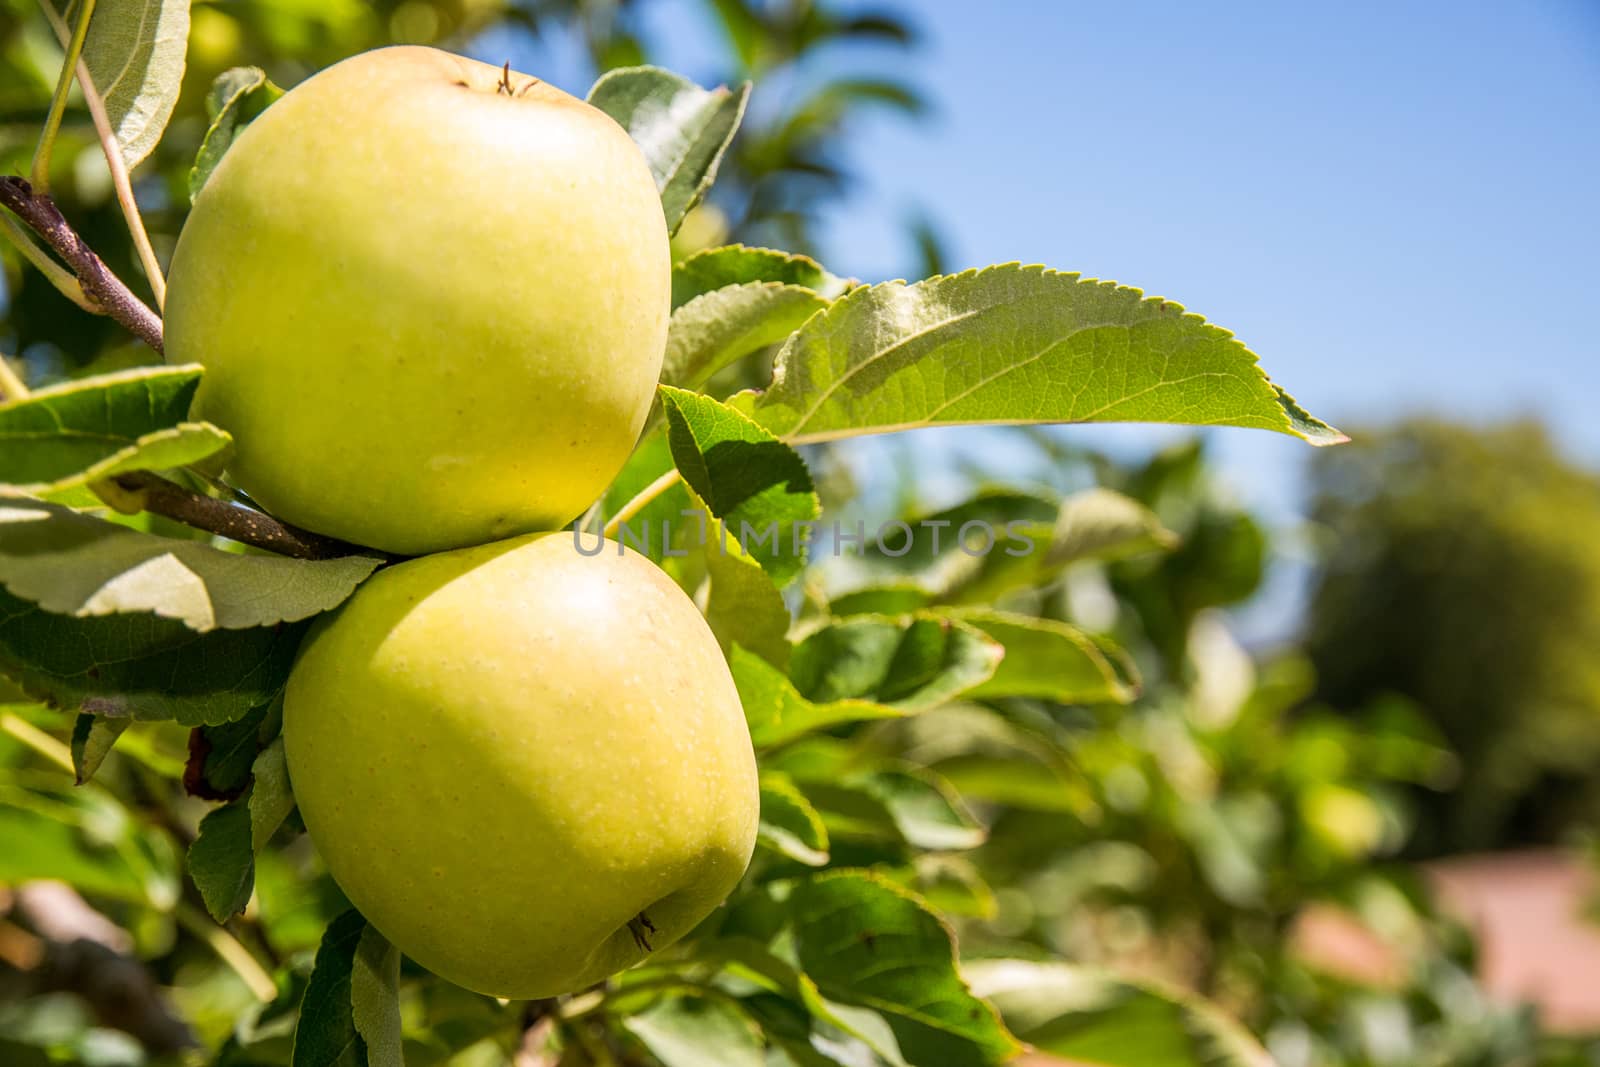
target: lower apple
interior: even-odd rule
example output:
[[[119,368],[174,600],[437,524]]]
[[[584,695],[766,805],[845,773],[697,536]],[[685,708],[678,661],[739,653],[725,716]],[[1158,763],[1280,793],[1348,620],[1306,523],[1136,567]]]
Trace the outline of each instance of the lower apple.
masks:
[[[581,555],[570,534],[543,534],[412,560],[380,572],[310,634],[286,688],[283,729],[291,781],[306,827],[339,886],[375,927],[408,956],[445,978],[481,993],[516,999],[554,996],[591,985],[675,941],[713,910],[739,882],[753,850],[759,807],[756,766],[737,691],[713,635],[689,598],[648,559],[608,543],[599,555]]]

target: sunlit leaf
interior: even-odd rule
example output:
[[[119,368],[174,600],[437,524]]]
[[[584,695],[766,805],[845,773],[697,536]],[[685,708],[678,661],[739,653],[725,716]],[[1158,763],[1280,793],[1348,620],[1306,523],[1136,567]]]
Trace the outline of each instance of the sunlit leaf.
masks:
[[[135,369],[80,379],[37,390],[26,397],[0,403],[0,496],[66,494],[93,481],[132,471],[180,467],[207,459],[230,447],[231,437],[208,423],[189,421],[189,408],[201,374],[199,366]]]
[[[1312,417],[1261,372],[1254,354],[1228,332],[1162,298],[1147,298],[1138,290],[1035,267],[1004,265],[914,283],[890,282],[854,290],[812,319],[779,351],[772,387],[761,394],[741,394],[738,405],[779,437],[798,442],[960,423],[1050,423],[1142,421],[1256,427],[1298,436],[1314,444],[1335,444],[1345,437]]]
[[[701,389],[715,374],[751,353],[783,341],[829,301],[807,288],[774,283],[755,282],[718,289],[695,298],[672,312],[661,378],[662,383],[693,390]]]
[[[673,308],[677,309],[700,296],[726,287],[765,283],[809,289],[829,300],[841,295],[851,284],[831,274],[810,257],[772,249],[737,245],[729,245],[700,251],[675,264],[673,271]]]
[[[379,565],[380,560],[358,556],[312,561],[276,556],[225,552],[201,542],[165,538],[95,518],[58,505],[29,500],[0,498],[0,582],[9,592],[54,614],[78,618],[145,613],[177,621],[200,634],[215,629],[241,629],[302,620],[337,606]]]
[[[206,99],[206,110],[211,121],[188,177],[188,187],[191,201],[196,197],[244,126],[258,116],[268,106],[282,96],[284,91],[270,81],[259,67],[236,67],[223,72],[216,77]]]
[[[81,56],[102,99],[124,161],[130,169],[148,156],[160,140],[182,88],[189,33],[189,0],[97,0]]]
[[[672,456],[686,483],[746,552],[781,583],[794,576],[803,565],[805,543],[799,527],[816,519],[821,508],[805,464],[799,454],[746,417],[710,397],[662,385],[661,389]],[[711,550],[721,550],[715,540]]]
[[[748,82],[731,91],[726,88],[706,90],[670,71],[648,66],[609,70],[591,88],[587,101],[615,119],[639,145],[657,181],[669,232],[675,232],[690,209],[696,205],[714,181],[719,163],[741,121],[750,90]]]

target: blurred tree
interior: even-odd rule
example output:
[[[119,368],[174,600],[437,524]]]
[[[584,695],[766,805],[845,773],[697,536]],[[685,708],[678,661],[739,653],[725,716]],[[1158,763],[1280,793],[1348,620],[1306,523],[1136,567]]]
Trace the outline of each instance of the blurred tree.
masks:
[[[1388,429],[1351,434],[1355,444],[1317,459],[1315,517],[1327,527],[1328,553],[1309,617],[1309,650],[1319,670],[1321,694],[1338,706],[1356,706],[1386,691],[1410,697],[1436,722],[1462,760],[1463,780],[1451,795],[1427,801],[1417,848],[1431,852],[1550,840],[1577,822],[1591,823],[1600,811],[1600,510],[1600,479],[1561,458],[1541,425],[1523,421],[1484,430],[1419,418]]]

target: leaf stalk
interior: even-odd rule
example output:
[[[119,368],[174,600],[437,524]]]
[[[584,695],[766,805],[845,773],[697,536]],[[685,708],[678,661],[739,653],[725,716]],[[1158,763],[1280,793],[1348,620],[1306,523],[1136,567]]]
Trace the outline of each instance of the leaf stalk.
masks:
[[[164,274],[155,255],[134,196],[127,168],[110,122],[103,99],[94,85],[90,72],[80,56],[76,63],[76,75],[112,177],[114,190],[158,309],[164,307],[166,288]],[[47,0],[41,0],[41,5],[63,45],[69,45],[69,29]],[[85,0],[85,10],[93,6]]]
[[[656,479],[627,502],[604,526],[603,535],[608,538],[614,538],[621,528],[625,524],[657,498],[681,480],[681,472],[675,467]]]
[[[75,24],[65,46],[66,52],[61,71],[30,167],[30,176],[33,185],[43,193],[49,191],[49,171],[54,143],[58,134],[96,0],[83,0],[77,14]],[[48,0],[39,0],[54,24],[60,21]]]

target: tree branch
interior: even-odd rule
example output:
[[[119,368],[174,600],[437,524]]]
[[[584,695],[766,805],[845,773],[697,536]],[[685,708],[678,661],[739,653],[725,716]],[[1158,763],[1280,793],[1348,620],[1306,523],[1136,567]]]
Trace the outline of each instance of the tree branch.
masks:
[[[387,556],[382,553],[308,531],[283,522],[265,513],[193,492],[154,473],[141,471],[118,475],[110,479],[118,489],[133,495],[135,503],[142,509],[250,546],[297,558],[317,560],[354,555]]]
[[[74,272],[85,294],[105,314],[117,321],[158,352],[164,351],[162,324],[160,318],[119,280],[72,228],[48,195],[36,193],[28,181],[18,176],[0,177],[0,204],[11,211],[61,257]]]

